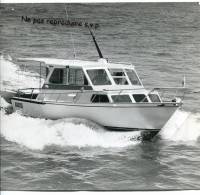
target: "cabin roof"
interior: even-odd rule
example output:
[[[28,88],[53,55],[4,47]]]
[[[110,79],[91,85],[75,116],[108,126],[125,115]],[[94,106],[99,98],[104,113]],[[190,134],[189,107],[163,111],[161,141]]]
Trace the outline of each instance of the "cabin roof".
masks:
[[[63,66],[77,66],[86,68],[101,67],[118,68],[133,68],[134,66],[130,63],[131,64],[125,63],[117,63],[107,62],[107,60],[105,59],[100,59],[96,61],[77,60],[76,59],[74,60],[58,59],[54,58],[18,58],[17,61],[20,62],[24,62],[28,61],[35,62],[41,62],[47,64],[45,65]]]

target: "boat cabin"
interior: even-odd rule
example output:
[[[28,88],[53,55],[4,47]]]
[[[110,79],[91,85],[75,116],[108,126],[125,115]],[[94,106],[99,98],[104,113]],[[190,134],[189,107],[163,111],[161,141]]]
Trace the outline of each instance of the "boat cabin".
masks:
[[[100,59],[97,61],[71,60],[40,58],[26,58],[26,60],[30,60],[39,61],[44,63],[46,67],[46,78],[41,90],[37,97],[37,100],[68,102],[91,103],[140,103],[161,102],[161,98],[160,98],[158,93],[149,93],[149,91],[144,88],[142,83],[137,74],[133,65],[132,64],[118,63],[111,63],[104,59]]]
[[[91,61],[74,60],[72,61],[68,60],[58,61],[57,60],[54,64],[52,60],[51,63],[47,63],[47,77],[43,86],[43,88],[56,89],[65,89],[74,90],[78,89],[91,90],[101,90],[105,89],[109,90],[114,89],[122,89],[126,88],[129,89],[140,88],[144,88],[135,70],[133,65],[129,64],[124,64],[108,63],[106,59],[101,59],[93,62]]]

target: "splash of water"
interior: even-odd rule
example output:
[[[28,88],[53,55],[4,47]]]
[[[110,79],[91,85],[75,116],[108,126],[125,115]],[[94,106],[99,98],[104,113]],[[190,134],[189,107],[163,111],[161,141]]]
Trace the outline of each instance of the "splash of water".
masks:
[[[184,142],[197,141],[200,136],[200,113],[195,113],[178,110],[174,113],[174,114],[166,124],[161,131],[160,134],[164,140],[165,139],[175,141],[180,141]]]
[[[36,89],[39,85],[39,74],[27,71],[24,71],[19,68],[19,66],[18,66],[12,62],[12,58],[9,56],[6,57],[2,55],[0,57],[1,70],[0,75],[0,82],[1,90],[8,89],[15,90],[19,88],[32,88],[36,87]],[[43,83],[43,80],[42,81]]]
[[[9,106],[9,104],[2,98],[0,98],[0,104],[2,108],[5,108]],[[0,95],[0,97],[1,97],[1,96]]]

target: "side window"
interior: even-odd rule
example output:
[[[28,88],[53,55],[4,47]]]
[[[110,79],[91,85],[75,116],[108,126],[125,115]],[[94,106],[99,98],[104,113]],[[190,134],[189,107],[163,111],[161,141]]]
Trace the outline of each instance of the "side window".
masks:
[[[49,80],[50,83],[61,84],[63,84],[63,78],[64,70],[59,68],[58,68],[54,69],[54,70]]]
[[[148,102],[146,95],[142,94],[134,94],[132,95],[135,100],[135,102]]]
[[[111,74],[113,79],[117,85],[128,85],[128,82],[125,75],[124,71],[121,69],[109,69],[110,73]]]
[[[107,95],[99,94],[93,94],[91,98],[91,102],[94,103],[109,103],[109,100]]]
[[[88,82],[86,78],[82,69],[78,68],[69,68],[69,76],[68,81],[69,85],[88,85]]]
[[[131,102],[131,100],[129,96],[130,95],[113,95],[111,96],[114,103],[127,103]]]
[[[158,95],[156,94],[149,94],[149,97],[152,102],[161,102],[161,101]]]

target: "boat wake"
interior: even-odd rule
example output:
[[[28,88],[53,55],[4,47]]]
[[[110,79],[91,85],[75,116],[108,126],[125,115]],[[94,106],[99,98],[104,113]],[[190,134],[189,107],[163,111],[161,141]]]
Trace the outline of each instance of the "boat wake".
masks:
[[[94,124],[92,126],[90,122],[86,121],[77,119],[62,119],[54,121],[52,120],[38,119],[27,117],[22,116],[18,113],[14,113],[9,115],[4,114],[1,110],[1,115],[2,121],[1,126],[2,128],[1,133],[4,138],[9,141],[15,142],[31,149],[43,150],[46,146],[55,145],[63,147],[64,146],[69,146],[84,147],[91,146],[98,147],[98,146],[107,148],[108,147],[123,147],[135,144],[139,142],[133,140],[139,136],[139,132],[129,132],[125,133],[121,132],[112,132],[106,131],[100,127]]]
[[[41,150],[50,145],[67,146],[85,147],[90,146],[99,147],[125,147],[141,143],[136,139],[140,136],[140,132],[112,132],[106,131],[102,128],[88,121],[79,119],[69,119],[51,120],[39,119],[21,116],[19,113],[13,113],[8,115],[1,109],[1,134],[6,140],[11,141],[32,149]],[[160,132],[161,139],[179,142],[179,141],[187,143],[197,141],[200,136],[200,113],[194,113],[178,110]],[[20,87],[37,87],[39,82],[38,78],[35,77],[37,73],[25,72],[20,76],[20,83],[19,80],[19,67],[10,61],[10,59],[6,59],[1,55],[1,86],[4,88],[14,89]],[[5,108],[9,105],[1,97],[1,107]]]
[[[19,69],[21,68],[12,62],[12,58],[9,55],[7,56],[0,55],[0,61],[1,67],[0,80],[1,90],[9,89],[11,90],[15,90],[19,88],[35,88],[39,87],[39,74],[35,73],[37,72],[32,72],[25,70]]]

